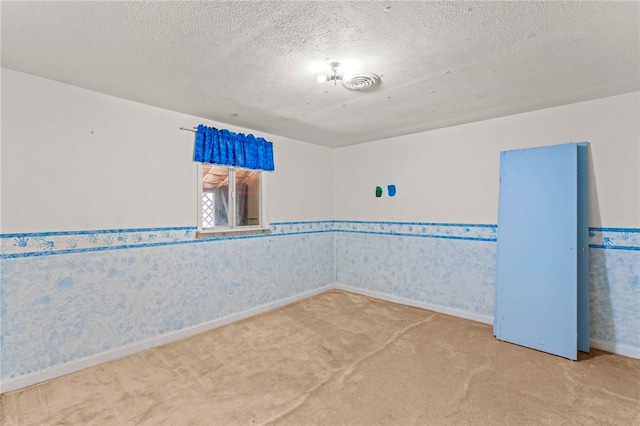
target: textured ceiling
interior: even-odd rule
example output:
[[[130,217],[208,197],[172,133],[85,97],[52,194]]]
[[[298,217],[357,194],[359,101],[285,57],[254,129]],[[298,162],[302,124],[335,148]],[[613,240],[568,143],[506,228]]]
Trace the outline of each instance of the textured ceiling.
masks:
[[[336,147],[640,90],[640,2],[628,2],[406,2],[386,1],[364,2],[25,2],[1,1],[2,66],[127,99],[222,122],[332,147]],[[316,60],[360,60],[364,71],[381,75],[382,85],[372,92],[352,91],[331,83],[319,84],[308,66]]]

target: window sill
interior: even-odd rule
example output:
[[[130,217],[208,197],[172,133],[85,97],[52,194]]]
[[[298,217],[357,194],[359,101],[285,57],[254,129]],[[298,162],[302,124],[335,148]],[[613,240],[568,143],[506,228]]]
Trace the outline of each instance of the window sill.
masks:
[[[209,239],[244,236],[268,234],[272,232],[270,227],[244,227],[242,228],[237,228],[233,229],[229,228],[204,230],[200,231],[197,231],[195,235],[196,239]]]

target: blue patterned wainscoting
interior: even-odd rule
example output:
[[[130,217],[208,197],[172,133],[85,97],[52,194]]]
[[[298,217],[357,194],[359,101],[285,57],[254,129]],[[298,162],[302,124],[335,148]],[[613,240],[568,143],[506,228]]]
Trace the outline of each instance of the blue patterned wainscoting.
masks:
[[[592,343],[607,350],[619,353],[623,353],[640,358],[640,229],[620,228],[590,228],[590,310]]]
[[[492,322],[496,265],[496,225],[334,221],[274,223],[270,234],[198,240],[194,238],[195,228],[173,228],[0,235],[0,326],[0,379],[5,390],[7,381],[25,386],[32,376],[51,378],[44,373],[69,365],[82,366],[85,359],[109,360],[107,354],[168,336],[239,315],[325,289],[334,284],[356,291],[486,322]],[[591,337],[592,346],[640,358],[640,229],[592,228],[590,234]]]
[[[494,299],[494,286],[496,270],[496,225],[368,222],[337,222],[335,239],[336,261],[336,281],[341,285],[389,295],[430,308],[441,307],[441,311],[456,314],[464,314],[468,317],[486,322],[492,322]]]
[[[1,380],[6,382],[147,340],[319,290],[334,283],[332,222],[272,223],[272,233],[262,235],[195,240],[193,228],[117,230],[2,235],[1,270],[1,325]]]
[[[489,323],[493,321],[495,275],[496,271],[496,225],[369,222],[342,221],[335,223],[336,282],[345,288],[397,301],[424,307]],[[594,347],[640,358],[640,229],[590,228],[590,276],[591,340]]]

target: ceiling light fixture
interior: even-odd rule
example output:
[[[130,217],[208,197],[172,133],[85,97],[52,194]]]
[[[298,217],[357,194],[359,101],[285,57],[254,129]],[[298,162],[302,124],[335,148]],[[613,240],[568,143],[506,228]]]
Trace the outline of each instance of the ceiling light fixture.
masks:
[[[323,72],[317,76],[317,82],[322,83],[334,81],[334,85],[337,85],[337,81],[341,81],[342,86],[351,90],[371,90],[377,88],[381,81],[378,75],[370,73],[354,73],[360,69],[360,63],[353,61],[347,61],[343,62],[331,62],[324,64],[315,63],[312,68]]]
[[[341,64],[340,62],[330,62],[329,65],[329,72],[320,74],[317,77],[317,82],[322,83],[329,81],[333,81],[335,86],[338,80],[343,80],[344,74],[342,73]]]

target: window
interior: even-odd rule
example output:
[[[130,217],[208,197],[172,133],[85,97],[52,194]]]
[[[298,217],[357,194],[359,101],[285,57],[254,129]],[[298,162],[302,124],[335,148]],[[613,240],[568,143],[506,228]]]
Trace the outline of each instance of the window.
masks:
[[[267,228],[268,224],[265,219],[264,196],[264,176],[262,171],[215,165],[206,163],[199,163],[199,186],[198,231],[205,233],[237,231],[248,231]]]

